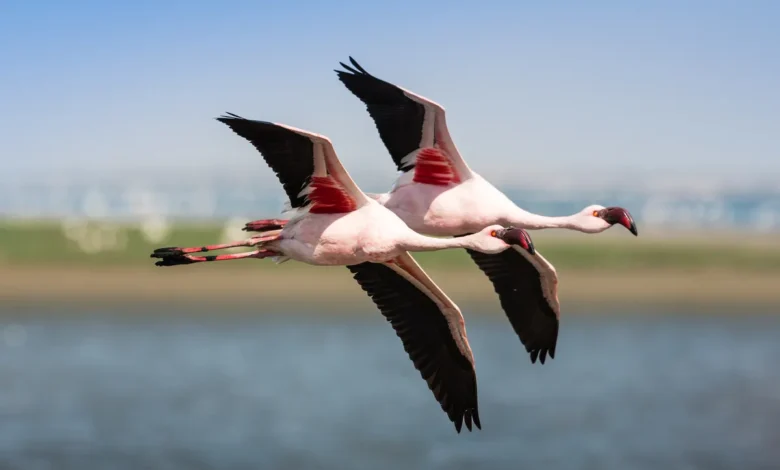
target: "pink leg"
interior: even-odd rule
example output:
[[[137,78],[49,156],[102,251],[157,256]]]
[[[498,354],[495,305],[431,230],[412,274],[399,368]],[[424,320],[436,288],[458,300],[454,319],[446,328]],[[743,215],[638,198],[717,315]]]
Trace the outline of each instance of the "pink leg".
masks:
[[[178,247],[168,247],[156,249],[150,257],[161,258],[167,256],[181,255],[193,253],[199,253],[237,247],[249,247],[278,238],[278,233],[272,233],[263,235],[245,240],[221,244],[199,246],[182,248]]]
[[[254,258],[261,259],[277,255],[278,253],[269,250],[259,249],[254,251],[234,254],[215,255],[205,256],[198,256],[187,254],[173,254],[165,256],[161,256],[160,260],[156,262],[156,266],[171,266],[216,261],[223,261]]]
[[[252,221],[247,223],[243,229],[245,231],[263,231],[279,229],[283,228],[287,223],[288,221],[284,219],[263,219]]]

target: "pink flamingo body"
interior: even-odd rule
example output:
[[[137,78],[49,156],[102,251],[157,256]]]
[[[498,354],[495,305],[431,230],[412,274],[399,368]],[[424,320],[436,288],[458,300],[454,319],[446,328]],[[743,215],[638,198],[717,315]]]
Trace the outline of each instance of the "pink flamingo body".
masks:
[[[397,216],[376,202],[370,201],[352,212],[335,214],[312,213],[286,224],[278,237],[262,244],[266,250],[282,254],[291,259],[313,265],[346,265],[364,262],[382,263],[393,259],[409,251],[418,252],[457,248],[470,248],[489,253],[496,253],[507,249],[507,244],[496,238],[490,236],[488,232],[505,228],[497,225],[485,228],[472,236],[459,239],[440,239],[423,236],[412,230]]]
[[[444,108],[431,100],[373,76],[350,57],[352,66],[341,63],[344,70],[336,71],[341,82],[363,102],[400,174],[389,193],[368,195],[397,215],[412,229],[422,234],[459,237],[479,231],[494,224],[532,229],[559,228],[575,230],[587,233],[600,233],[618,222],[636,235],[638,231],[631,215],[623,208],[592,205],[575,214],[561,217],[549,217],[528,212],[519,207],[500,191],[470,168],[458,151],[447,128]],[[554,358],[559,326],[560,308],[557,292],[558,277],[554,267],[538,252],[531,256],[512,250],[491,254],[468,249],[468,253],[492,283],[507,316],[534,363],[539,356],[544,364],[545,353]]]
[[[453,236],[483,228],[491,224],[504,224],[529,229],[561,228],[590,233],[600,233],[618,222],[636,235],[637,230],[631,215],[624,208],[592,205],[570,216],[551,217],[530,213],[520,208],[500,191],[470,168],[458,151],[447,128],[445,110],[438,103],[371,75],[350,57],[353,67],[340,63],[348,71],[337,71],[338,77],[350,91],[364,103],[375,123],[382,140],[401,173],[389,193],[370,195],[404,219],[410,227],[419,232]]]
[[[281,124],[249,120],[230,115],[218,119],[239,135],[251,142],[278,176],[289,198],[290,206],[285,218],[260,220],[248,223],[244,230],[258,232],[258,236],[238,242],[187,248],[172,247],[157,249],[151,256],[159,259],[157,266],[170,266],[203,262],[258,258],[273,258],[278,262],[294,260],[314,265],[345,265],[395,329],[412,361],[459,433],[464,422],[468,430],[481,427],[478,411],[476,378],[473,355],[466,334],[465,323],[458,307],[425,273],[410,255],[408,251],[429,251],[453,248],[466,248],[485,253],[498,253],[517,247],[532,256],[534,249],[530,238],[524,230],[493,225],[469,236],[456,239],[438,239],[419,234],[410,228],[395,214],[360,191],[339,161],[331,143],[326,137]],[[254,251],[236,254],[206,255],[201,253],[238,246],[255,247]]]
[[[435,236],[454,236],[465,233],[473,233],[493,224],[510,226],[508,214],[517,208],[511,200],[477,174],[472,174],[471,178],[461,183],[449,183],[445,185],[436,185],[412,182],[405,184],[397,184],[391,193],[367,194],[398,215],[410,228],[418,232]],[[485,204],[485,198],[492,200],[491,204]]]

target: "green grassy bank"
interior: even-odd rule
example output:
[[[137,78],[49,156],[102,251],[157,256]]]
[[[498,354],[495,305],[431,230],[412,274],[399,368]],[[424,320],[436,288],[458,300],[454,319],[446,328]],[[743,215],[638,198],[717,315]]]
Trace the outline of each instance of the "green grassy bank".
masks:
[[[148,254],[160,246],[193,246],[240,238],[247,235],[234,227],[231,234],[218,224],[177,224],[151,238],[156,229],[114,224],[85,226],[77,224],[63,226],[55,222],[5,222],[0,224],[0,305],[75,302],[99,302],[113,305],[138,302],[158,302],[171,304],[242,303],[257,305],[260,312],[269,303],[310,304],[320,308],[348,303],[360,305],[361,309],[373,308],[344,267],[313,267],[291,262],[278,266],[271,262],[251,260],[157,269]],[[558,269],[560,298],[566,312],[610,306],[618,311],[649,306],[677,308],[681,306],[741,313],[758,306],[780,313],[780,244],[772,237],[747,236],[743,234],[641,234],[637,239],[623,230],[614,229],[599,235],[544,231],[531,232],[538,250]],[[459,305],[484,305],[486,310],[500,310],[491,285],[462,250],[415,254],[428,273]]]
[[[641,235],[635,238],[623,230],[613,229],[603,234],[593,235],[547,231],[533,231],[532,235],[536,247],[558,270],[575,269],[643,270],[647,269],[684,270],[723,269],[745,271],[780,271],[780,240],[752,238],[744,235],[734,236],[703,234],[673,236]],[[150,241],[137,226],[117,224],[94,224],[66,229],[58,222],[20,222],[0,221],[0,266],[110,266],[125,267],[149,265],[154,262],[148,256],[154,249],[163,246],[193,246],[225,240],[224,227],[216,224],[174,224],[165,236]],[[471,261],[461,249],[437,252],[415,254],[416,258],[427,267],[453,269],[471,267]],[[230,268],[274,269],[273,263],[246,262],[227,263]],[[239,237],[248,235],[239,231],[234,236]]]

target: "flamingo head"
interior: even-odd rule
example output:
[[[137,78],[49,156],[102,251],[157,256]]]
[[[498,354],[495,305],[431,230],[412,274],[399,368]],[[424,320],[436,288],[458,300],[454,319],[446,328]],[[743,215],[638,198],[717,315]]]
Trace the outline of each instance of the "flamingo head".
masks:
[[[505,227],[501,225],[491,225],[479,232],[480,243],[479,244],[479,250],[488,253],[498,253],[503,251],[511,246],[515,246],[519,247],[532,255],[535,255],[535,249],[531,238],[527,231],[521,228],[509,227]]]
[[[578,228],[587,233],[599,233],[607,229],[616,224],[620,224],[630,231],[633,235],[638,236],[638,231],[632,216],[625,208],[613,206],[611,207],[606,207],[598,205],[592,205],[587,207],[575,216]]]

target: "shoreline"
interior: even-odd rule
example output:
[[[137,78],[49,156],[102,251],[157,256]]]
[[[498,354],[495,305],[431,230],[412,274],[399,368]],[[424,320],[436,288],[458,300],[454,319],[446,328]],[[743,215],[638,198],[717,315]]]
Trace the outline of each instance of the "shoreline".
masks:
[[[125,305],[137,303],[153,303],[170,306],[211,305],[261,307],[265,305],[317,305],[335,309],[343,307],[374,308],[372,303],[359,288],[347,270],[339,267],[325,267],[269,270],[192,268],[161,270],[155,267],[64,267],[0,266],[0,300],[5,307],[41,304],[70,304]],[[766,308],[780,314],[780,273],[721,270],[567,270],[559,275],[559,295],[564,313],[584,307],[624,309],[681,307],[708,308],[723,310]],[[466,305],[483,304],[499,310],[498,300],[488,279],[475,269],[432,268],[427,270],[432,279],[464,310]]]

